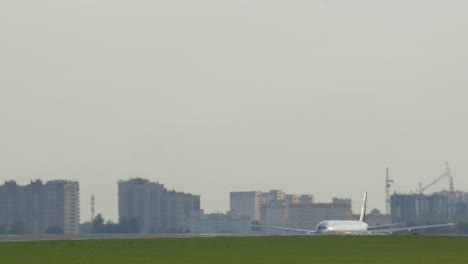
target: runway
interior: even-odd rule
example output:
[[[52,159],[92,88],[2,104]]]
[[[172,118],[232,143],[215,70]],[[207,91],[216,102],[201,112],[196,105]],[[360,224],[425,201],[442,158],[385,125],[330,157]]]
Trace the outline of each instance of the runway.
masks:
[[[25,235],[0,235],[0,242],[19,241],[30,241],[53,240],[77,240],[100,239],[115,239],[138,238],[187,238],[202,237],[206,237],[247,236],[264,236],[257,234],[252,235],[226,234],[61,234],[57,235],[47,234],[39,234],[37,235],[27,234]]]
[[[273,234],[261,234],[255,233],[257,234],[61,234],[57,235],[49,234],[39,234],[35,235],[31,234],[19,235],[0,235],[0,242],[29,241],[37,241],[60,240],[78,240],[101,239],[119,239],[142,238],[186,238],[209,237],[242,237],[265,236],[303,236],[296,234],[287,234],[283,235]],[[421,236],[445,236],[464,237],[468,236],[468,234],[429,234]],[[410,234],[404,234],[407,235],[412,235]],[[333,235],[336,236],[341,236],[339,235]]]

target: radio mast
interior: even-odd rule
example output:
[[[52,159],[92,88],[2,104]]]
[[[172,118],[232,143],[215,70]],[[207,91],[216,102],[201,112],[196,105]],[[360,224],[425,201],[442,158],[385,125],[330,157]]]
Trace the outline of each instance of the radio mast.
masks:
[[[91,196],[91,202],[90,200],[91,208],[91,223],[94,220],[95,216],[95,198],[94,194],[92,195]]]
[[[389,179],[389,170],[387,166],[386,171],[385,187],[386,193],[385,201],[386,203],[386,214],[389,215],[390,213],[391,200],[390,199],[390,188],[392,184],[394,181]]]

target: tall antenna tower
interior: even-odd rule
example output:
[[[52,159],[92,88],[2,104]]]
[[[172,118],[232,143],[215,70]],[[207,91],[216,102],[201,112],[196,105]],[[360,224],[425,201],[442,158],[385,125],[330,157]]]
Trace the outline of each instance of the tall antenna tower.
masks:
[[[386,193],[385,201],[386,203],[386,214],[389,215],[390,213],[391,200],[390,199],[390,188],[392,184],[394,181],[389,179],[389,170],[387,166],[386,171],[385,187]]]
[[[95,216],[95,198],[94,194],[92,195],[91,196],[91,202],[90,200],[91,208],[91,223],[94,220]]]
[[[445,163],[446,167],[446,173],[448,177],[449,181],[449,190],[451,195],[453,196],[455,193],[453,182],[453,177],[452,177],[449,165],[450,164],[446,161]]]

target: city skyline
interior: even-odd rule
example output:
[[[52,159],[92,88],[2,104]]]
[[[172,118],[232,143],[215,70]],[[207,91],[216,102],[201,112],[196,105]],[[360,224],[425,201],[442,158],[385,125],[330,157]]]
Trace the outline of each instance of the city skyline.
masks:
[[[206,213],[200,205],[200,196],[168,189],[163,184],[140,178],[134,178],[126,181],[122,180],[118,182],[119,189],[118,194],[119,221],[117,225],[113,221],[105,222],[100,212],[92,221],[80,220],[80,211],[79,207],[80,193],[79,183],[75,181],[61,180],[50,181],[43,184],[42,180],[33,181],[27,185],[19,185],[14,181],[6,181],[4,185],[0,185],[0,233],[30,233],[34,234],[62,232],[66,234],[90,233],[117,233],[121,232],[162,233],[250,233],[250,223],[258,223],[265,227],[273,227],[273,233],[280,232],[277,228],[294,228],[302,230],[311,230],[325,219],[345,220],[364,219],[367,225],[387,225],[393,223],[418,223],[422,224],[443,222],[462,223],[468,219],[468,193],[453,190],[424,195],[420,193],[406,194],[395,194],[391,196],[391,215],[382,214],[378,209],[372,209],[365,215],[367,191],[365,195],[364,202],[360,215],[352,213],[352,200],[345,198],[335,198],[329,203],[316,203],[313,194],[296,194],[286,193],[281,190],[271,190],[267,192],[251,191],[230,192],[230,209],[225,213]]]
[[[318,202],[328,202],[335,196],[353,199],[353,211],[357,212],[362,193],[369,192],[369,208],[385,209],[385,168],[389,166],[394,190],[408,193],[419,188],[419,182],[428,183],[444,173],[444,161],[450,162],[455,189],[468,191],[468,103],[468,75],[464,72],[468,67],[468,25],[468,2],[431,0],[395,1],[358,0],[354,1],[227,1],[211,0],[189,1],[97,1],[84,0],[72,4],[58,1],[35,2],[7,1],[0,10],[0,73],[0,182],[14,180],[23,185],[35,180],[67,179],[81,182],[81,219],[90,219],[90,196],[96,195],[96,212],[115,222],[118,218],[117,181],[139,177],[166,184],[167,188],[202,196],[201,205],[207,212],[225,212],[229,207],[229,192],[280,189],[288,193],[311,193]],[[429,189],[428,193],[448,188],[448,183],[444,180]]]
[[[307,199],[311,199],[305,203],[317,204],[334,202],[341,203],[340,201],[345,201],[349,200],[353,214],[359,213],[359,200],[353,202],[352,198],[345,197],[335,194],[330,196],[333,198],[329,200],[320,200],[316,201],[314,194],[287,194],[282,188],[271,189],[265,193],[263,190],[238,190],[229,192],[228,196],[230,197],[228,202],[230,205],[225,209],[211,211],[203,207],[203,194],[196,194],[192,192],[165,188],[165,183],[164,183],[147,178],[135,177],[127,179],[121,179],[116,182],[117,186],[123,183],[135,181],[142,181],[146,183],[150,186],[155,184],[159,186],[167,192],[174,193],[186,194],[190,196],[198,197],[199,208],[208,214],[224,213],[232,210],[232,193],[255,193],[266,195],[260,199],[268,200],[267,196],[278,192],[286,196],[282,198],[275,198],[280,200],[283,199],[292,203],[290,196],[297,196],[296,198],[300,200]],[[54,179],[50,180],[36,179],[24,184],[13,180],[5,180],[5,182],[0,184],[0,185],[14,182],[18,187],[23,187],[40,182],[52,182],[56,181],[63,182],[80,182],[67,179]],[[119,217],[113,218],[106,215],[99,210],[99,206],[96,206],[96,194],[92,194],[94,197],[94,206],[95,210],[94,215],[100,214],[105,218],[115,222],[118,222]],[[80,194],[79,202],[82,209],[83,204],[87,204],[89,216],[91,216],[91,197],[88,199],[84,199]],[[88,214],[81,209],[80,209],[80,223],[88,222],[92,219],[89,217],[82,217]],[[395,189],[392,194],[399,194],[403,195],[408,194],[419,194],[419,190],[413,190],[408,193],[406,192],[399,192]],[[437,184],[433,192],[425,192],[425,195],[429,193],[434,194],[441,191],[448,191],[446,187],[437,191]],[[383,215],[385,212],[384,208],[372,207],[371,209],[378,209]],[[117,207],[119,207],[119,202],[117,202]]]

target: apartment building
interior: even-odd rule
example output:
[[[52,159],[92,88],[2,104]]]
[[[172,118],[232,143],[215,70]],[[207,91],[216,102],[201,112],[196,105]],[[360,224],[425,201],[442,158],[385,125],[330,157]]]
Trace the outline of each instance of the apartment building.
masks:
[[[230,192],[230,211],[234,211],[241,215],[249,216],[252,221],[256,220],[259,221],[260,219],[260,208],[262,192],[258,191],[250,191],[246,192]]]
[[[200,196],[191,194],[167,190],[164,185],[156,182],[151,182],[147,179],[136,178],[126,181],[119,181],[118,186],[118,192],[119,214],[120,219],[130,219],[134,218],[138,220],[140,227],[142,233],[181,232],[186,232],[188,229],[188,219],[191,214],[200,210]]]
[[[44,184],[40,180],[36,180],[25,186],[20,186],[14,181],[7,181],[4,185],[0,186],[0,225],[3,225],[7,230],[12,223],[18,221],[23,223],[27,233],[39,234],[44,233],[50,228],[54,228],[62,231],[66,234],[79,234],[80,208],[79,183],[74,181],[58,180],[50,181]]]
[[[453,193],[446,191],[442,191],[430,195],[420,194],[393,194],[391,197],[391,214],[392,222],[396,223],[405,222],[413,222],[417,224],[435,223],[454,222],[463,222],[468,221],[468,193],[458,191]]]
[[[265,213],[275,209],[274,207],[270,208],[266,207],[262,210],[262,206],[285,204],[309,204],[314,202],[314,196],[310,194],[301,195],[293,194],[287,194],[280,190],[272,190],[268,192],[253,191],[243,192],[230,192],[230,210],[235,211],[242,215],[247,215],[253,220],[258,221],[264,224],[267,217],[262,216],[262,212]],[[282,220],[273,220],[276,221],[284,221]]]

